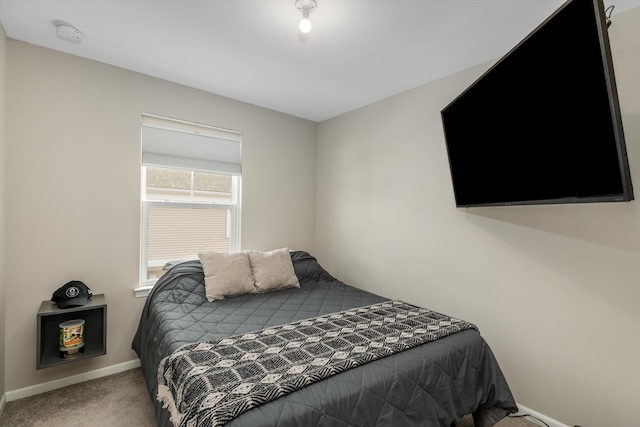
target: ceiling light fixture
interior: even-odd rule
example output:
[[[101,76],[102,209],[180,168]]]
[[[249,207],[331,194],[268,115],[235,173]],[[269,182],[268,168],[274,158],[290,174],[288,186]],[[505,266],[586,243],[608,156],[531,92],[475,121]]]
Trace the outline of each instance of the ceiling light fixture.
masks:
[[[310,13],[314,11],[317,7],[317,3],[316,0],[295,0],[295,4],[298,9],[302,11],[302,18],[299,24],[299,28],[302,33],[306,34],[310,32],[311,28],[311,22],[309,18]]]
[[[55,22],[54,24],[56,28],[56,36],[60,39],[72,43],[77,44],[82,42],[82,32],[77,28],[71,25],[64,22]]]

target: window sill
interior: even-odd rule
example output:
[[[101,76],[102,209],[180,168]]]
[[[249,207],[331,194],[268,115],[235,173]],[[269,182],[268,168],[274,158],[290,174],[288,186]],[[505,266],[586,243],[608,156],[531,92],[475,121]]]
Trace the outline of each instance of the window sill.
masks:
[[[142,285],[139,287],[134,289],[134,293],[137,299],[138,298],[147,297],[153,287],[153,285]]]

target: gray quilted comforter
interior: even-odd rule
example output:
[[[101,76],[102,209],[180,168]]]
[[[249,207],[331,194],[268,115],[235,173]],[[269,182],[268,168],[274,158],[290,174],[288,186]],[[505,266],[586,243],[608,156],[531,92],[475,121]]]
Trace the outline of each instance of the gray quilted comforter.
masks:
[[[454,426],[464,415],[472,413],[477,427],[491,426],[517,408],[507,383],[488,345],[475,329],[468,329],[356,367],[325,379],[240,414],[227,424],[234,427],[287,426],[311,427],[316,426]],[[169,414],[156,399],[158,389],[157,376],[161,360],[185,344],[210,341],[389,300],[342,283],[325,271],[310,254],[298,250],[291,255],[301,287],[260,294],[245,295],[214,302],[206,301],[202,267],[197,260],[176,265],[159,280],[147,299],[132,346],[139,356],[151,398],[156,408],[158,426],[170,427]]]

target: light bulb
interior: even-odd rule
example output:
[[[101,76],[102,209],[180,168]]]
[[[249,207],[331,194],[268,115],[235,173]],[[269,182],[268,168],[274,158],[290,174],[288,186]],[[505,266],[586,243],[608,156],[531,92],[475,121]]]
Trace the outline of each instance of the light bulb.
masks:
[[[308,16],[306,16],[300,21],[299,26],[299,28],[302,33],[309,33],[312,27],[311,22],[308,18]]]

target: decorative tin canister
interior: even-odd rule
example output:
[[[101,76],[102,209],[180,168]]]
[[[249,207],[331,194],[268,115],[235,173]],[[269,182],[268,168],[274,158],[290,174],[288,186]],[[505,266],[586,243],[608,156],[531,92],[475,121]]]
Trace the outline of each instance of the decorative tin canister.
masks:
[[[84,352],[84,327],[85,321],[81,319],[77,319],[64,322],[59,325],[60,330],[59,347],[59,353],[61,358],[71,358],[79,356]]]

